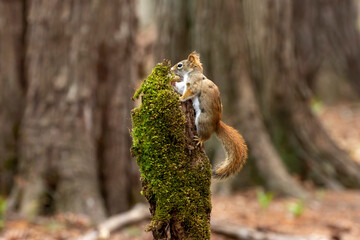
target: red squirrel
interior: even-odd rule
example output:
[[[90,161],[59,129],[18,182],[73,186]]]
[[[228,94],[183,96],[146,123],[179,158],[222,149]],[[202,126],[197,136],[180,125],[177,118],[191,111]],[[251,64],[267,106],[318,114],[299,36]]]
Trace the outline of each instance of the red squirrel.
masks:
[[[217,179],[225,179],[240,171],[247,158],[247,146],[242,136],[233,128],[221,121],[222,115],[222,107],[219,90],[217,86],[203,74],[203,68],[200,59],[200,55],[194,52],[189,55],[187,59],[181,61],[174,65],[171,70],[175,75],[174,81],[175,81],[174,87],[175,91],[181,94],[180,101],[186,101],[191,99],[195,110],[195,123],[198,135],[196,139],[201,146],[205,141],[209,139],[214,132],[222,143],[226,154],[226,159],[222,162],[218,168],[213,171],[213,177]]]

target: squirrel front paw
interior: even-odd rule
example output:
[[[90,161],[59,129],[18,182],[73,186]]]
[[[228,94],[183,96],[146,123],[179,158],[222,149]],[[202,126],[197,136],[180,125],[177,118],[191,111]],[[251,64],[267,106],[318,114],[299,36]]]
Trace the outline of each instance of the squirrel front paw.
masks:
[[[193,94],[189,89],[186,89],[184,93],[180,98],[180,101],[185,101],[189,99],[194,96],[194,92]]]
[[[176,75],[175,75],[171,82],[178,82],[182,81],[182,78],[180,76]]]

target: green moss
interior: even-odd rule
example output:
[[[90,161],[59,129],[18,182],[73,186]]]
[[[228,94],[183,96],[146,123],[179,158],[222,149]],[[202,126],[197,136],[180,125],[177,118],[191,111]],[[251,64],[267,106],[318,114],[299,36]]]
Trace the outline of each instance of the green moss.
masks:
[[[211,169],[209,161],[203,152],[187,149],[187,140],[185,134],[185,128],[186,120],[180,106],[179,97],[173,90],[170,83],[172,77],[169,73],[170,63],[165,62],[157,65],[135,93],[134,98],[141,98],[142,103],[140,107],[133,110],[132,115],[133,128],[132,132],[133,142],[132,151],[140,168],[143,185],[142,193],[149,201],[155,205],[155,211],[148,227],[152,231],[158,226],[176,221],[184,228],[186,239],[210,239],[209,222],[209,217],[211,209],[210,194]]]

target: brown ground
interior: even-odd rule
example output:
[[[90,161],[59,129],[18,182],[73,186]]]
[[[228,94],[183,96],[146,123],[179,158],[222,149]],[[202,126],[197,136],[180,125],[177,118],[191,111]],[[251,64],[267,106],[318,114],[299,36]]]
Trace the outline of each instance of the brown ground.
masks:
[[[315,234],[327,236],[341,235],[341,240],[360,240],[360,192],[329,192],[319,191],[314,194],[314,200],[306,203],[300,216],[296,217],[289,211],[289,204],[299,201],[295,199],[276,199],[272,201],[267,209],[262,209],[259,205],[253,190],[249,192],[242,193],[229,197],[215,197],[213,201],[213,208],[212,217],[218,221],[260,229],[272,232],[301,235],[306,235]]]
[[[288,209],[290,205],[299,201],[295,199],[285,198],[276,198],[272,200],[267,208],[262,208],[257,200],[256,189],[229,196],[213,196],[213,204],[212,219],[225,224],[234,224],[253,228],[264,231],[280,233],[304,235],[316,234],[332,237],[332,239],[351,240],[360,240],[360,191],[330,192],[321,190],[313,191],[313,200],[303,203],[303,209],[297,217]],[[49,218],[38,219],[32,223],[22,220],[7,221],[5,230],[0,233],[0,240],[15,240],[34,239],[49,240],[72,239],[85,233],[92,227],[89,221],[84,217],[67,214]],[[320,118],[334,139],[347,151],[354,160],[360,162],[360,105],[339,105],[334,107],[324,108],[320,111]],[[147,222],[145,221],[139,224],[125,228],[111,237],[112,240],[152,240],[151,234],[143,232],[143,230]],[[230,239],[213,233],[212,240],[218,240]]]
[[[347,151],[352,158],[360,164],[360,103],[356,104],[343,104],[330,107],[323,108],[320,112],[320,119],[325,127],[336,142],[346,151]]]

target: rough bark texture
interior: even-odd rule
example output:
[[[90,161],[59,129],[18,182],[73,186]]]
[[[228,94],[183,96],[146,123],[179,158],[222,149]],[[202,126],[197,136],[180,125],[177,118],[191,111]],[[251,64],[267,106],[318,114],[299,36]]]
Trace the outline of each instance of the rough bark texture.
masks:
[[[189,1],[180,1],[158,0],[156,5],[158,9],[157,16],[157,24],[158,32],[157,43],[155,48],[156,60],[161,61],[164,59],[178,60],[184,58],[184,53],[190,52],[190,34],[189,27],[192,27],[189,23],[191,18],[189,10]]]
[[[338,82],[331,81],[332,84],[323,85],[324,91],[330,92],[331,98],[337,99],[335,94],[339,89],[344,89],[344,85],[353,87],[350,92],[360,95],[360,83],[358,79],[360,71],[360,61],[359,57],[360,51],[360,38],[358,26],[358,16],[356,2],[352,0],[338,1],[316,1],[307,0],[303,1],[293,1],[292,6],[292,21],[297,27],[293,29],[294,35],[294,54],[296,57],[298,65],[298,72],[312,90],[317,81],[319,73],[323,69],[327,72],[334,73],[339,76]]]
[[[28,11],[28,49],[27,53],[28,81],[29,85],[27,97],[27,103],[22,126],[20,175],[23,181],[19,186],[19,211],[28,216],[33,216],[41,213],[47,205],[54,205],[50,201],[55,201],[56,209],[60,211],[69,211],[91,215],[95,219],[102,219],[105,214],[102,200],[100,196],[98,179],[96,171],[96,146],[94,140],[94,92],[96,81],[96,74],[93,67],[96,60],[96,55],[87,53],[88,49],[95,49],[95,40],[89,36],[91,26],[95,20],[91,17],[94,13],[89,4],[78,3],[73,5],[67,1],[30,1]],[[74,11],[77,7],[81,9],[83,14]]]
[[[303,3],[300,2],[302,8],[307,12],[309,8],[318,10],[314,15],[318,17],[316,25],[311,29],[320,34],[321,38],[317,37],[317,46],[325,45],[325,49],[329,54],[327,55],[323,53],[321,56],[332,58],[333,67],[343,73],[345,77],[351,84],[355,91],[360,95],[360,83],[359,79],[360,71],[360,38],[358,24],[358,8],[354,0],[348,0],[342,1],[338,0],[328,1],[310,1],[308,0]],[[298,6],[294,4],[294,12]]]
[[[133,107],[133,103],[131,97],[133,91],[132,84],[137,79],[136,66],[137,65],[135,39],[136,32],[135,1],[109,1],[106,3],[101,3],[103,9],[99,19],[104,19],[98,23],[98,27],[101,32],[101,43],[97,46],[98,56],[98,60],[96,68],[98,81],[97,90],[97,100],[99,104],[98,108],[100,127],[100,132],[98,138],[98,147],[99,169],[101,173],[102,186],[105,199],[106,207],[111,215],[124,211],[130,208],[130,204],[134,202],[135,190],[137,194],[141,186],[137,186],[139,177],[137,168],[133,171],[133,162],[130,155],[131,140],[129,130],[131,125],[130,118],[130,111]]]
[[[59,1],[28,0],[25,11],[27,28],[26,37],[26,79],[28,80],[27,103],[21,128],[19,181],[12,195],[11,207],[16,207],[27,216],[34,216],[42,213],[67,211],[86,214],[98,221],[106,215],[105,205],[111,214],[128,209],[131,198],[130,188],[131,174],[128,169],[131,165],[129,153],[129,134],[130,86],[135,76],[134,49],[134,33],[136,26],[133,1]],[[102,170],[99,175],[98,168]]]
[[[1,0],[0,3],[0,76],[0,195],[9,193],[13,180],[13,176],[17,162],[17,146],[19,127],[23,111],[23,103],[26,87],[26,83],[23,75],[24,71],[23,66],[23,50],[24,31],[23,10],[24,6],[23,1],[19,0],[10,1],[6,0]]]

